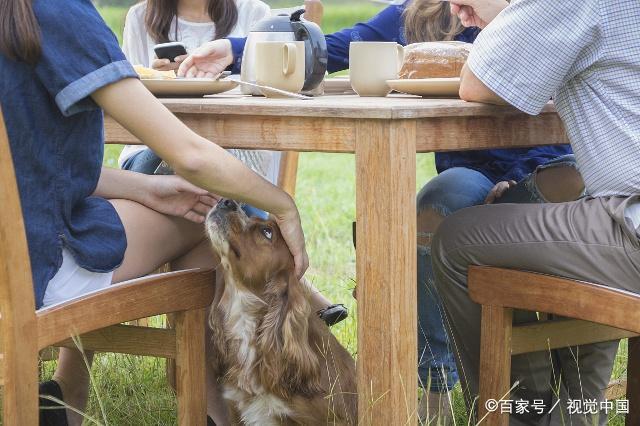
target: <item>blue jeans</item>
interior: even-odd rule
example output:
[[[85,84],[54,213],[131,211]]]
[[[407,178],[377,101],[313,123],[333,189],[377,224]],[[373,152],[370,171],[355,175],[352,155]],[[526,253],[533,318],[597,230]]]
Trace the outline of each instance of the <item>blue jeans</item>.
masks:
[[[444,324],[446,318],[434,284],[434,276],[431,260],[430,246],[419,245],[417,267],[418,281],[418,371],[420,385],[434,392],[449,392],[459,380],[455,359],[452,349],[456,345],[451,345]],[[459,167],[446,170],[428,182],[417,195],[417,205],[418,213],[430,209],[445,217],[461,209],[484,203],[485,198],[495,184],[482,174],[474,170]],[[575,160],[572,154],[557,158],[542,166],[519,182],[516,186],[508,190],[497,202],[502,203],[536,203],[545,202],[535,183],[535,174],[543,168],[565,166],[575,167]],[[430,233],[422,236],[431,237]]]
[[[150,149],[147,148],[135,153],[125,160],[122,165],[122,169],[150,175],[154,174],[156,170],[162,161],[162,159]]]
[[[156,170],[162,161],[162,159],[151,150],[147,148],[134,154],[123,162],[122,169],[150,175],[154,174]],[[241,203],[241,207],[249,217],[257,217],[265,220],[268,219],[268,213],[262,210],[247,204]]]

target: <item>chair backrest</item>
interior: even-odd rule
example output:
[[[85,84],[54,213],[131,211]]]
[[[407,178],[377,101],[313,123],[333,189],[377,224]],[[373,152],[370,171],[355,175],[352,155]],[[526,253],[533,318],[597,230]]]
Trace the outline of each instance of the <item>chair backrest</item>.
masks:
[[[304,8],[305,10],[304,18],[309,21],[313,22],[319,25],[323,24],[322,23],[323,13],[324,8],[321,0],[305,0],[304,5],[295,7],[275,9],[272,9],[272,15],[286,14],[290,14],[300,9]]]
[[[23,310],[29,312],[29,316],[35,317],[35,303],[34,299],[29,255],[19,194],[15,174],[8,137],[1,109],[0,110],[0,165],[0,207],[0,260],[0,308],[2,312],[2,322],[4,323],[8,316],[15,317],[22,317]],[[15,315],[8,315],[15,312]]]
[[[37,405],[37,382],[38,378],[37,361],[38,353],[37,349],[38,335],[32,279],[29,255],[20,200],[7,133],[2,112],[0,108],[0,184],[0,312],[2,316],[0,323],[0,333],[2,340],[4,388],[4,424],[13,424],[16,418],[32,414],[22,414],[17,412],[18,402],[22,407],[25,401],[33,402],[34,396]]]
[[[304,4],[305,12],[304,16],[307,20],[315,23],[320,26],[322,25],[322,21],[324,12],[324,8],[321,0],[305,0]]]

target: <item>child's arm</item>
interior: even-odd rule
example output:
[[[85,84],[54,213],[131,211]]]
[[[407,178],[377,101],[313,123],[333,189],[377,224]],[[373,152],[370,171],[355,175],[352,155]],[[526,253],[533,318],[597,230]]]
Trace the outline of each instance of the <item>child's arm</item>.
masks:
[[[291,197],[252,171],[218,145],[198,136],[180,121],[165,107],[136,79],[125,79],[93,92],[92,97],[99,106],[126,129],[147,145],[172,166],[176,173],[201,188],[210,192],[245,202],[272,213],[276,218],[286,241],[294,257],[297,272],[301,277],[308,265],[303,232],[301,228],[299,213]]]

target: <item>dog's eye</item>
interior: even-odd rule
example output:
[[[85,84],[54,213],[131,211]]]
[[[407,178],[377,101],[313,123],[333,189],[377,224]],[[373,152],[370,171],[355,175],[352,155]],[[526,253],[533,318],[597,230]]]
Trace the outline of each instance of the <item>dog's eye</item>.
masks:
[[[266,227],[261,229],[262,234],[269,240],[273,239],[272,238],[273,233],[271,229]]]

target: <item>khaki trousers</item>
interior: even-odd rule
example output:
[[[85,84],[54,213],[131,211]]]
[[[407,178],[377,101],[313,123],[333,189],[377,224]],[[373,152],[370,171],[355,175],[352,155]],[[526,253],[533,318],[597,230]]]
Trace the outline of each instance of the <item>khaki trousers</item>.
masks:
[[[467,404],[471,409],[478,394],[480,343],[481,307],[470,300],[467,287],[467,270],[469,265],[486,265],[544,273],[591,282],[640,293],[640,242],[635,231],[623,218],[627,203],[639,201],[639,195],[634,197],[588,198],[569,203],[549,204],[501,204],[471,207],[448,217],[442,224],[432,243],[433,263],[437,287],[447,314],[447,322]],[[547,411],[560,400],[553,413],[538,414],[534,412],[511,416],[511,424],[558,425],[586,424],[593,425],[595,419],[576,414],[568,415],[568,399],[601,401],[610,378],[614,359],[618,345],[617,341],[551,351],[514,356],[512,360],[512,383],[519,379],[520,384],[510,398],[528,401],[543,400]],[[515,312],[514,322],[531,322],[537,320],[534,312]],[[600,414],[598,423],[606,425],[606,415]],[[513,285],[527,285],[527,282],[514,282]]]

